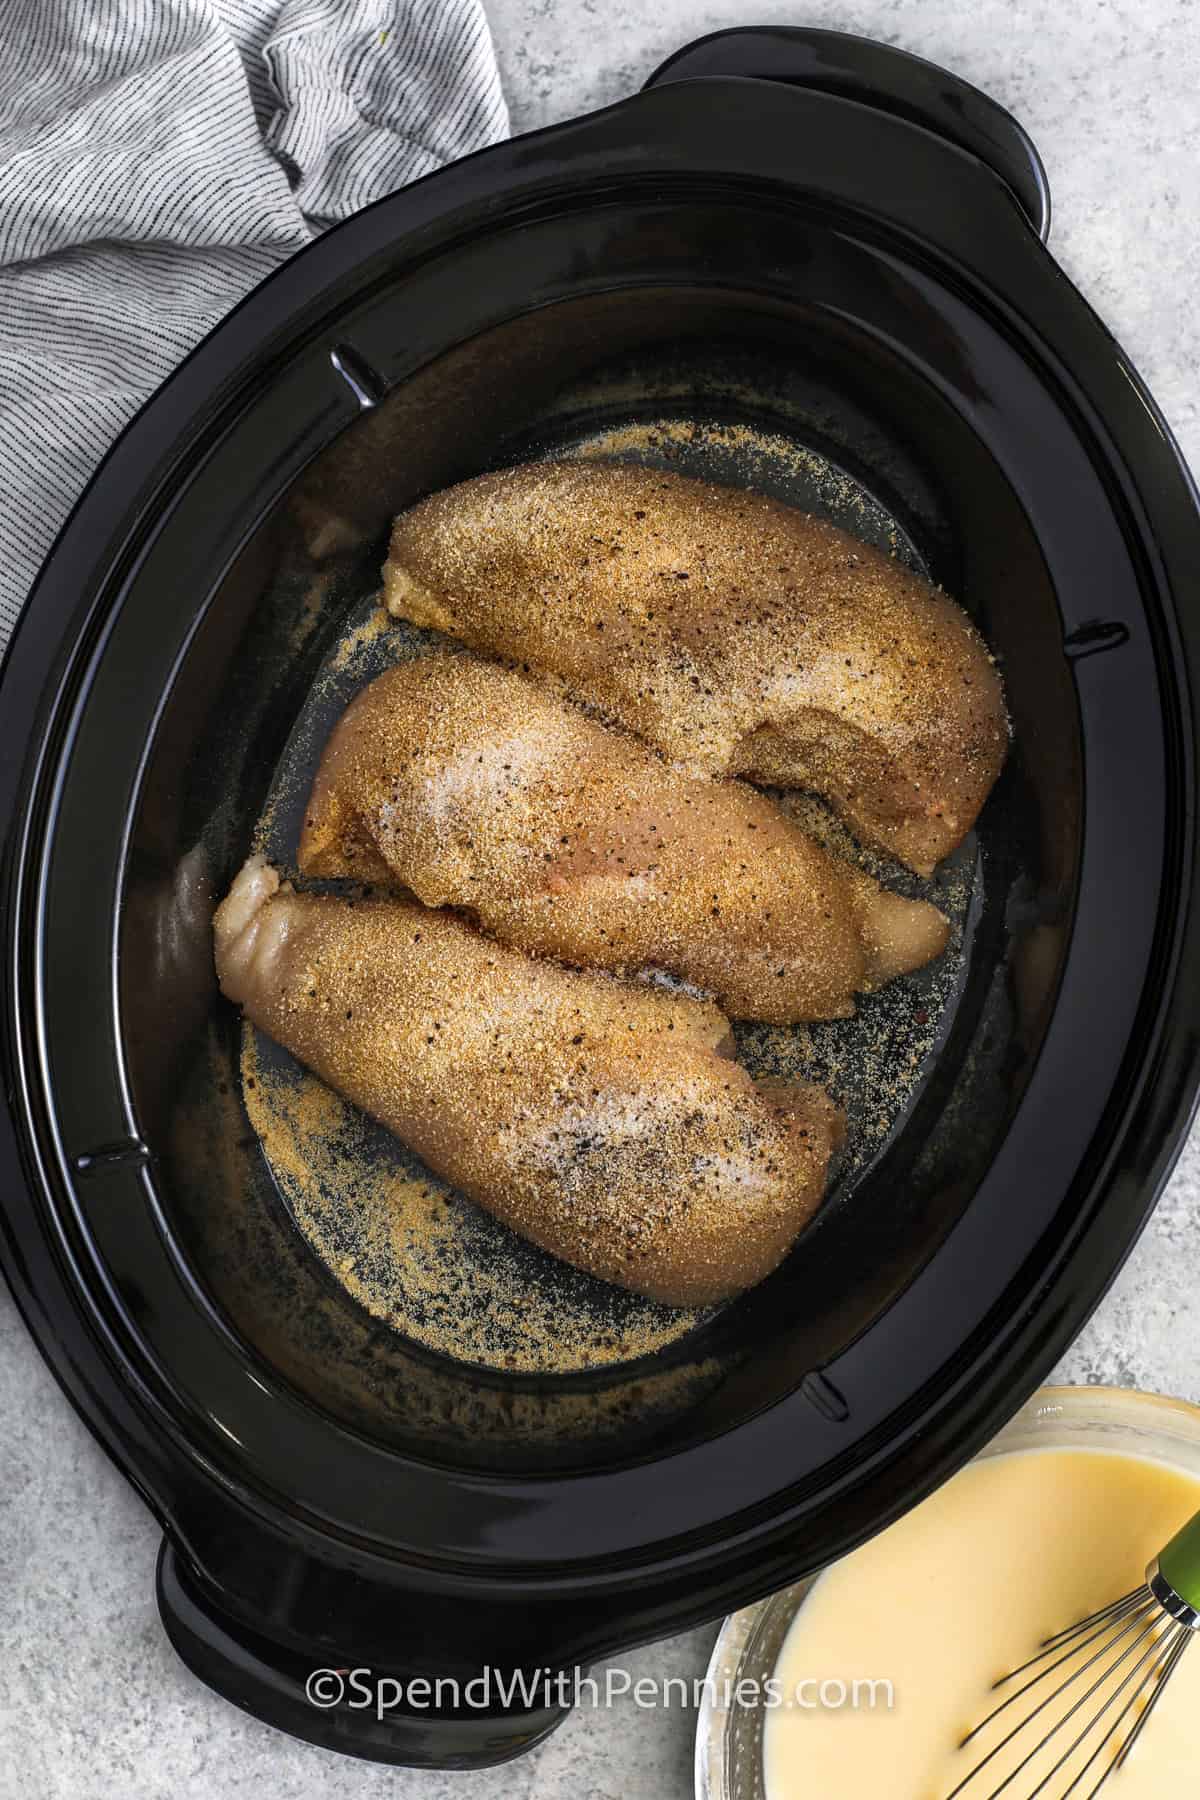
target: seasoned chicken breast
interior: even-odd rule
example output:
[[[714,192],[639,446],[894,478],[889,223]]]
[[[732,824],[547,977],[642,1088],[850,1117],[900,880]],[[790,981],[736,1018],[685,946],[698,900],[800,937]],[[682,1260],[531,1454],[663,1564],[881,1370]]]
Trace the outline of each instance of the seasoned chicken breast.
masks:
[[[302,873],[399,882],[427,905],[464,907],[503,942],[579,965],[619,970],[662,969],[714,994],[729,1015],[780,1022],[848,1015],[853,994],[926,962],[945,948],[949,927],[935,907],[896,896],[828,855],[773,803],[741,781],[719,782],[672,767],[636,739],[599,723],[531,677],[470,656],[440,654],[401,663],[366,686],[343,715],[324,752],[306,812],[299,859]]]
[[[782,1258],[822,1198],[828,1159],[841,1131],[840,1114],[821,1090],[804,1085],[766,1086],[724,1056],[728,1021],[711,1005],[598,973],[578,973],[493,943],[456,916],[390,897],[359,901],[293,892],[260,857],[244,866],[213,921],[217,969],[223,992],[304,1064],[403,1139],[428,1165],[519,1233],[580,1268],[643,1295],[677,1306],[712,1303],[760,1281]]]
[[[479,477],[429,497],[396,521],[384,573],[386,605],[394,615],[445,632],[471,646],[551,673],[675,761],[712,775],[741,775],[766,784],[809,788],[826,797],[860,837],[926,874],[966,836],[1001,768],[1008,740],[1000,681],[983,641],[956,604],[899,563],[823,521],[763,496],[618,462],[532,463]]]

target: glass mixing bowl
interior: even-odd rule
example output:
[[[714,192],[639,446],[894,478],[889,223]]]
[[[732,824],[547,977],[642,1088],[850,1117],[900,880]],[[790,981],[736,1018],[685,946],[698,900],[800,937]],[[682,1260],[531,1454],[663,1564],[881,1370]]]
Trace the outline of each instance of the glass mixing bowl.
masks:
[[[765,1680],[771,1675],[792,1622],[819,1577],[812,1576],[726,1618],[712,1653],[697,1728],[695,1778],[696,1800],[765,1800],[762,1748],[765,1711],[761,1705],[737,1703],[738,1682],[746,1694],[762,1693]],[[1048,1387],[1036,1394],[980,1454],[980,1458],[1029,1449],[1102,1449],[1148,1458],[1200,1479],[1200,1406],[1123,1388]]]

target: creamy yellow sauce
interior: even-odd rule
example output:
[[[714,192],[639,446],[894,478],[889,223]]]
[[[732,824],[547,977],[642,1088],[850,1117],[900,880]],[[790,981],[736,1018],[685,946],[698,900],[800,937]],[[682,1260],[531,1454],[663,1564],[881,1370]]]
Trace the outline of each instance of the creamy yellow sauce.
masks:
[[[1103,1451],[1026,1451],[996,1456],[970,1466],[905,1518],[820,1578],[791,1627],[774,1674],[785,1703],[769,1708],[764,1721],[764,1773],[768,1800],[943,1800],[1032,1702],[1047,1695],[1054,1681],[1012,1708],[1003,1725],[961,1751],[956,1746],[1009,1689],[989,1694],[995,1679],[1037,1654],[1040,1643],[1140,1584],[1147,1563],[1200,1506],[1200,1481],[1148,1460]],[[1200,1644],[1185,1652],[1128,1761],[1104,1786],[1104,1800],[1163,1800],[1200,1791]],[[1004,1790],[1005,1800],[1032,1795],[1084,1722],[1081,1712],[1058,1739],[1054,1757],[1031,1764]],[[986,1800],[1020,1760],[1015,1744],[966,1788],[961,1800]],[[1063,1793],[1084,1759],[1081,1753],[1043,1790],[1047,1797]],[[1104,1770],[1103,1756],[1070,1792],[1083,1800]],[[1088,1688],[1090,1675],[1068,1696],[1072,1701]],[[1032,1725],[1021,1754],[1041,1735]],[[831,1704],[820,1705],[822,1680]]]

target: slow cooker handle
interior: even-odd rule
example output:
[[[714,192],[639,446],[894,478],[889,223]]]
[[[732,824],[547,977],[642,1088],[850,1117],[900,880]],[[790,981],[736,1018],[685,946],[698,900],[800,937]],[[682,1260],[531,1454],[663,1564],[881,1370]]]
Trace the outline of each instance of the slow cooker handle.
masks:
[[[669,57],[646,82],[646,88],[701,77],[733,77],[763,79],[820,91],[879,109],[935,133],[987,163],[1012,191],[1043,244],[1048,240],[1050,225],[1050,194],[1045,170],[1035,147],[1019,121],[986,94],[938,66],[892,46],[846,33],[805,27],[758,27],[725,29],[700,39]]]
[[[371,1668],[343,1665],[326,1650],[302,1652],[277,1638],[246,1626],[199,1582],[170,1536],[163,1537],[155,1576],[159,1613],[172,1646],[190,1670],[215,1692],[260,1720],[296,1738],[341,1753],[395,1765],[441,1769],[472,1769],[499,1764],[535,1746],[562,1722],[570,1710],[569,1694],[535,1686],[544,1669],[534,1670],[525,1705],[519,1689],[506,1707],[495,1697],[480,1705],[444,1711],[434,1687],[438,1671],[419,1666],[408,1669],[401,1685],[418,1678],[427,1684],[422,1701],[411,1705],[397,1688],[397,1675],[379,1676]]]

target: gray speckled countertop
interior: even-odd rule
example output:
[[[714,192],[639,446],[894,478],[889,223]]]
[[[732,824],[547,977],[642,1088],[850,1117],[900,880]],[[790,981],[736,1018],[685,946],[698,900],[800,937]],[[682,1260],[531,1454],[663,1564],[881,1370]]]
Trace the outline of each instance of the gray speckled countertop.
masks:
[[[0,1293],[0,1800],[309,1800],[385,1795],[433,1800],[682,1800],[690,1793],[692,1717],[680,1708],[642,1712],[630,1701],[573,1717],[542,1749],[503,1769],[476,1775],[430,1775],[371,1767],[295,1744],[227,1707],[192,1678],[169,1650],[154,1611],[153,1574],[159,1534],[148,1513],[98,1450],[41,1364],[5,1291]],[[1198,0],[973,0],[847,0],[847,4],[673,0],[487,0],[518,131],[612,101],[633,90],[665,55],[689,39],[733,23],[816,23],[885,38],[955,69],[1010,107],[1031,131],[1048,167],[1055,206],[1053,246],[1058,259],[1123,341],[1178,434],[1194,468],[1200,468],[1200,22]],[[1058,1373],[1065,1381],[1126,1383],[1200,1400],[1200,1310],[1184,1300],[1179,1262],[1200,1250],[1200,1139],[1194,1139],[1127,1268]],[[701,1674],[715,1630],[708,1627],[622,1659],[631,1674]]]

